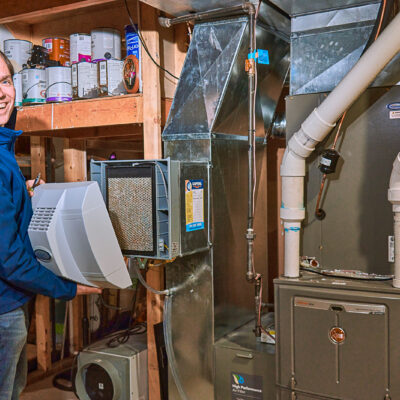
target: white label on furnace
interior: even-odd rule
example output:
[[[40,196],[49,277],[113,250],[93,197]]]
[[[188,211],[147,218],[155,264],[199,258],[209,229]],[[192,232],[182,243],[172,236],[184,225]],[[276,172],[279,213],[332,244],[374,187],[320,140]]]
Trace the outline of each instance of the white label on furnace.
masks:
[[[399,119],[400,117],[400,111],[390,111],[390,119]]]

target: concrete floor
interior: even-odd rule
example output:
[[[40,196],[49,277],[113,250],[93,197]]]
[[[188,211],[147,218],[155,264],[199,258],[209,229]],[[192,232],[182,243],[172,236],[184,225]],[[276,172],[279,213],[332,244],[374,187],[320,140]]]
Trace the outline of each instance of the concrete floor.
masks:
[[[50,377],[30,385],[26,387],[26,388],[20,397],[20,400],[76,400],[78,399],[73,392],[62,391],[53,387],[52,382],[53,377]]]

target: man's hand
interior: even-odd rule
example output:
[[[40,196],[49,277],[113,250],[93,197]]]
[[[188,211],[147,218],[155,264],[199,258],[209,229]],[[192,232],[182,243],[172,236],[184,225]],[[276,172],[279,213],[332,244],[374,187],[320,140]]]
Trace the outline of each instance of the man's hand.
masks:
[[[79,284],[77,284],[77,290],[76,295],[83,295],[96,294],[100,294],[102,293],[102,289],[100,288],[91,287]]]
[[[35,181],[33,178],[32,180],[28,180],[26,181],[26,185],[28,192],[31,198],[34,194],[33,185]],[[45,184],[45,181],[41,179],[40,178],[38,185]]]

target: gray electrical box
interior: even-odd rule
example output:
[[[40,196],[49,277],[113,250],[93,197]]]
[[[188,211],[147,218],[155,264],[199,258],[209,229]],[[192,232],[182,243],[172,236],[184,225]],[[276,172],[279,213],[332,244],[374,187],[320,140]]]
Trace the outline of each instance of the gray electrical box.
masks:
[[[257,341],[253,331],[254,327],[254,321],[251,322],[236,330],[225,337],[217,341],[214,346],[215,362],[215,400],[225,400],[229,399],[234,400],[271,400],[275,398],[275,345],[262,343]],[[274,318],[272,313],[263,317],[262,324],[266,326],[272,323]]]
[[[207,249],[209,245],[208,222],[209,197],[208,193],[209,169],[208,163],[199,163],[195,162],[187,163],[175,161],[168,158],[157,160],[139,160],[91,161],[91,179],[98,182],[110,215],[111,220],[123,253],[127,256],[160,259],[169,259]]]
[[[322,277],[305,273],[301,279],[281,278],[275,281],[276,330],[277,338],[277,399],[286,400],[295,398],[299,400],[324,399],[353,400],[400,399],[400,382],[398,378],[400,371],[400,347],[398,339],[400,335],[400,291],[392,287],[390,282],[365,282]]]

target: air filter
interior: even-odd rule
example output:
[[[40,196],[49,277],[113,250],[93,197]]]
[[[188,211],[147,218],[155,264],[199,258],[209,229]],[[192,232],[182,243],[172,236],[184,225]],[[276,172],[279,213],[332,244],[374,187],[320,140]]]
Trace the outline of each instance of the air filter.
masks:
[[[147,164],[134,166],[129,166],[113,165],[108,167],[106,177],[107,203],[108,211],[122,251],[126,254],[130,254],[153,255],[157,245],[156,241],[155,200],[154,174],[155,165]]]

